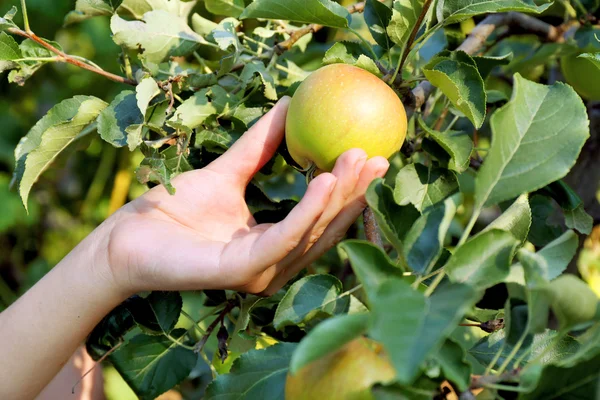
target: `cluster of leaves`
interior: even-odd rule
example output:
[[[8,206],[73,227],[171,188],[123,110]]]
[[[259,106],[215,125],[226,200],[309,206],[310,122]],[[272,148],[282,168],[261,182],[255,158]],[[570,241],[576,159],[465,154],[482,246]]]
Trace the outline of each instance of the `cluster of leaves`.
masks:
[[[325,258],[324,273],[305,276],[270,298],[220,291],[204,293],[208,313],[199,321],[184,311],[180,294],[155,292],[128,300],[107,316],[88,338],[88,351],[97,359],[106,355],[141,398],[153,398],[195,374],[199,357],[211,365],[214,380],[206,390],[205,398],[279,399],[284,397],[286,377],[364,334],[382,344],[397,374],[394,382],[373,389],[373,397],[432,398],[446,380],[459,392],[470,390],[472,374],[482,375],[477,386],[486,389],[480,396],[517,392],[522,399],[571,398],[595,391],[600,356],[598,298],[585,282],[564,272],[577,251],[578,233],[589,234],[593,224],[578,195],[561,180],[573,166],[589,134],[586,108],[577,93],[564,83],[542,84],[546,67],[573,50],[574,44],[543,43],[534,35],[499,35],[477,56],[455,47],[467,33],[459,28],[479,15],[509,11],[547,13],[550,6],[522,0],[476,1],[394,1],[391,6],[371,0],[349,10],[329,0],[256,0],[248,5],[242,0],[205,0],[206,10],[223,18],[217,23],[193,11],[197,2],[178,0],[79,0],[64,22],[70,25],[92,17],[109,17],[114,42],[122,47],[122,72],[134,87],[107,101],[91,96],[77,96],[57,104],[24,137],[17,148],[14,181],[25,205],[33,184],[59,154],[82,137],[96,132],[111,145],[141,151],[145,157],[135,174],[141,183],[159,183],[173,191],[172,176],[203,166],[221,154],[282,95],[291,93],[309,73],[308,53],[315,48],[319,64],[348,63],[378,75],[403,94],[425,79],[436,88],[425,108],[412,114],[407,146],[395,158],[389,176],[370,185],[366,198],[386,241],[385,250],[361,240],[347,240]],[[16,43],[21,30],[12,22],[16,9],[0,19],[0,70],[10,70],[8,80],[21,84],[58,54],[30,39]],[[271,200],[265,193],[270,183],[291,171],[284,148],[251,185],[246,195],[253,212],[265,219],[286,213],[294,202]],[[358,36],[359,41],[342,40],[323,52],[309,33],[298,38],[302,23],[337,28]],[[468,342],[463,337],[465,318],[494,332]],[[581,267],[591,282],[595,276],[596,248],[591,244]],[[507,289],[498,306],[484,310],[486,294],[501,286]],[[363,18],[350,13],[364,9],[364,20],[375,45],[364,39],[357,26]],[[597,42],[590,39],[585,57],[598,63]],[[210,361],[204,347],[214,335],[217,341]],[[577,41],[593,36],[594,28],[583,27]],[[502,210],[486,225],[482,214]],[[554,226],[550,218],[554,210],[563,220]],[[514,74],[512,85],[503,78]],[[59,51],[60,44],[46,41]]]

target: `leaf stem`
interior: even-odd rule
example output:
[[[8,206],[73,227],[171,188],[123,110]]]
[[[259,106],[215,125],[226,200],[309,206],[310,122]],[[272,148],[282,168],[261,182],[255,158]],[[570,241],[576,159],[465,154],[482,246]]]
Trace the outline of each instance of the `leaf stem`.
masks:
[[[506,368],[512,360],[516,355],[520,349],[528,335],[528,331],[526,330],[525,330],[520,337],[518,341],[515,345],[511,351],[508,356],[501,365],[497,371],[497,374],[502,374],[505,370]]]
[[[63,60],[59,57],[54,56],[56,57],[34,57],[22,58],[10,60],[10,62],[27,62],[31,61],[46,62],[63,62]]]
[[[436,276],[436,278],[428,288],[426,289],[425,294],[428,298],[430,296],[441,282],[445,276],[445,271],[441,268],[440,267],[441,272]]]
[[[371,44],[358,32],[354,29],[350,27],[347,27],[348,31],[352,33],[359,38],[359,40],[366,46],[374,60],[377,61],[378,57],[374,51],[374,50]]]
[[[259,48],[265,49],[271,51],[273,50],[273,48],[262,42],[254,39],[248,36],[243,33],[238,34],[246,41],[256,44]]]
[[[22,11],[24,23],[25,31],[28,33],[32,33],[30,27],[27,9],[26,4],[26,0],[20,0],[21,4]]]
[[[177,339],[169,335],[168,333],[164,332],[163,333],[165,337],[166,337],[172,342],[176,344],[181,347],[185,348],[192,351],[194,350],[194,347],[182,343]]]

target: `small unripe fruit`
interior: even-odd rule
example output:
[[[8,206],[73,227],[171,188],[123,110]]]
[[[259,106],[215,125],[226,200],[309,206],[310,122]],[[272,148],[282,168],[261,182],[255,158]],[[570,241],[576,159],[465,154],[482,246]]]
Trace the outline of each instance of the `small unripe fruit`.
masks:
[[[285,400],[329,400],[340,399],[363,400],[372,399],[370,388],[377,383],[388,383],[394,380],[396,373],[384,352],[381,345],[367,338],[360,338],[352,341],[336,352],[331,353],[303,367],[294,375],[288,375],[286,383],[285,394]]]
[[[596,101],[600,100],[600,70],[590,60],[583,58],[579,58],[580,53],[576,53],[562,57],[561,62],[562,72],[568,84],[572,86],[578,93],[582,97],[588,100]]]
[[[368,157],[381,156],[388,158],[399,150],[406,136],[407,120],[404,106],[394,91],[376,76],[360,68],[344,64],[333,64],[321,68],[309,75],[298,87],[291,101],[286,119],[286,140],[289,153],[298,164],[305,169],[315,165],[320,171],[331,171],[337,158],[346,151],[353,148],[361,148],[367,153]]]

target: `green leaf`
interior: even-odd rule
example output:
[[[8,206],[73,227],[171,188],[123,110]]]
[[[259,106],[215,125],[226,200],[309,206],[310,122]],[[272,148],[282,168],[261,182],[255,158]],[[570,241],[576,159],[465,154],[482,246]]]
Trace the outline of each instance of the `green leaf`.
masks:
[[[444,341],[456,327],[467,311],[479,299],[479,294],[467,285],[455,284],[448,284],[440,287],[429,297],[411,288],[410,284],[400,279],[390,277],[381,284],[371,300],[372,323],[369,332],[374,339],[379,341],[384,345],[397,372],[397,377],[400,383],[411,384],[417,376],[421,365],[430,354],[437,352]],[[398,312],[398,307],[402,307],[402,312]]]
[[[573,231],[570,230],[565,232],[560,236],[549,243],[535,254],[543,258],[547,266],[548,272],[547,279],[551,280],[556,278],[565,270],[575,254],[577,250],[579,240],[577,236]],[[511,271],[509,277],[507,277],[506,282],[512,282],[525,286],[525,277],[522,264],[516,264],[511,267]]]
[[[509,273],[510,264],[514,250],[519,242],[508,232],[496,229],[493,229],[482,233],[472,238],[457,249],[451,257],[445,267],[445,270],[451,281],[465,283],[477,288],[482,289],[486,288],[503,281]]]
[[[302,327],[313,320],[345,312],[348,308],[349,300],[347,296],[339,297],[343,290],[342,283],[335,277],[331,275],[311,275],[303,278],[294,283],[288,290],[278,306],[275,315],[273,322],[275,329],[280,330],[286,326],[295,325]]]
[[[64,26],[76,23],[97,16],[101,16],[110,15],[116,12],[117,8],[122,4],[122,0],[115,1],[107,0],[76,0],[75,9],[67,14],[64,21]]]
[[[563,210],[565,218],[565,223],[568,228],[576,230],[583,234],[591,234],[594,222],[593,217],[588,214],[585,210],[583,204],[581,204],[573,210]]]
[[[549,279],[549,271],[548,264],[544,258],[538,254],[533,253],[523,248],[517,254],[519,260],[523,267],[527,289],[525,292],[526,296],[528,321],[527,319],[527,331],[530,333],[542,333],[547,328],[550,307],[549,296],[543,291]]]
[[[400,170],[396,177],[396,182],[394,192],[394,200],[400,205],[405,205],[412,203],[420,212],[424,212],[430,207],[442,201],[446,198],[455,193],[458,188],[458,182],[455,175],[451,172],[445,169],[432,167],[427,167],[421,164],[409,164]]]
[[[354,339],[362,335],[367,331],[369,316],[366,312],[361,314],[349,314],[337,315],[322,322],[309,332],[300,342],[293,354],[290,365],[290,373],[295,374],[304,366],[326,355],[336,351]]]
[[[405,238],[403,252],[406,258],[407,263],[411,270],[418,274],[426,274],[432,271],[435,264],[441,255],[444,247],[444,243],[448,230],[457,210],[459,199],[455,197],[452,197],[434,207],[429,211],[425,213],[413,224]]]
[[[527,391],[519,396],[519,399],[526,400],[551,399],[572,400],[588,399],[595,398],[595,394],[598,393],[598,371],[600,367],[600,355],[591,359],[573,366],[545,365],[534,365],[524,370],[521,376],[521,385]]]
[[[212,31],[218,27],[218,24],[208,19],[203,17],[197,13],[192,14],[192,26],[194,31],[201,36],[205,36],[209,35]]]
[[[138,297],[131,298],[126,307],[130,312],[134,320],[142,329],[146,334],[159,334],[168,333],[172,331],[180,316],[182,305],[182,298],[179,292],[171,291],[173,292],[153,291],[146,298]]]
[[[163,158],[145,158],[136,170],[136,178],[141,184],[145,184],[151,182],[163,185],[171,195],[175,193],[175,189],[171,184],[171,174],[166,165],[166,160]]]
[[[503,230],[509,232],[522,243],[526,241],[532,221],[532,216],[527,195],[521,195],[517,200],[496,219],[485,228],[483,232],[495,229]]]
[[[468,55],[461,50],[452,54],[451,57],[435,57],[423,70],[424,74],[431,84],[439,88],[448,98],[456,108],[462,112],[477,128],[481,127],[485,119],[486,107],[486,96],[484,84],[482,77],[477,69],[475,61]]]
[[[13,21],[13,19],[17,12],[17,10],[16,6],[12,6],[12,8],[3,16],[5,17],[0,18],[0,31],[2,31],[6,30],[10,28],[18,28],[18,27]]]
[[[418,124],[428,135],[432,139],[446,151],[450,157],[448,164],[449,169],[459,172],[463,172],[469,167],[471,154],[473,149],[473,142],[470,137],[466,132],[456,131],[451,130],[449,131],[441,132],[431,129],[419,115]]]
[[[253,400],[257,399],[266,400],[279,400],[284,398],[286,377],[291,357],[297,346],[297,343],[279,343],[262,350],[252,350],[240,356],[234,363],[229,373],[218,376],[207,388],[205,398],[207,400]]]
[[[124,341],[124,335],[136,325],[127,305],[138,296],[133,296],[124,301],[123,303],[116,307],[97,324],[89,335],[86,340],[86,350],[91,357],[96,361],[103,357],[105,354]]]
[[[498,0],[493,2],[482,0],[445,0],[437,3],[437,8],[436,10],[438,21],[442,21],[446,25],[462,21],[476,15],[491,13],[514,11],[529,13],[540,13],[547,9],[552,3],[548,3],[538,6],[531,0]]]
[[[158,96],[161,92],[156,81],[153,78],[149,77],[142,80],[136,87],[136,96],[138,109],[140,110],[142,115],[145,116],[149,105],[151,100]]]
[[[217,114],[217,110],[209,100],[207,96],[208,89],[202,89],[186,100],[179,106],[176,109],[173,116],[169,121],[179,121],[184,125],[191,129],[199,127],[211,115]]]
[[[384,4],[376,0],[366,0],[365,7],[363,13],[365,21],[374,40],[381,46],[386,49],[390,49],[393,45],[386,31],[387,28],[392,18],[392,10]]]
[[[525,365],[529,360],[533,360],[543,352],[546,351],[544,358],[544,363],[549,363],[557,361],[570,355],[575,353],[579,347],[578,342],[573,338],[569,336],[563,336],[558,342],[555,347],[548,351],[548,346],[556,339],[557,331],[546,330],[544,333],[534,335],[530,346],[521,347],[517,352],[513,361],[523,358],[520,365]],[[494,366],[497,369],[514,349],[513,345],[505,344],[505,338],[506,334],[504,330],[500,330],[482,338],[468,351],[481,365],[485,366],[489,365],[498,351],[501,351],[501,355]],[[529,351],[528,347],[531,347],[530,353],[526,355],[523,354]]]
[[[399,206],[394,200],[392,188],[385,184],[383,179],[377,177],[369,186],[365,195],[367,202],[374,214],[378,225],[386,239],[395,247],[397,251],[403,251],[403,247],[402,242],[410,228],[420,215],[418,211],[411,205]]]
[[[379,77],[383,76],[374,60],[365,55],[360,54],[357,60],[348,50],[348,49],[344,43],[338,42],[333,45],[324,55],[323,62],[326,65],[338,63],[342,63],[352,65],[363,69]]]
[[[244,10],[245,5],[243,0],[205,0],[205,5],[207,10],[211,13],[216,15],[220,15],[237,18],[241,15]]]
[[[237,28],[241,23],[233,18],[226,18],[218,24],[218,26],[211,32],[211,36],[220,48],[225,51],[230,50],[237,52],[239,52],[242,46],[238,38],[237,33]]]
[[[0,73],[4,71],[10,69],[15,68],[19,65],[11,60],[22,59],[22,54],[19,46],[12,36],[9,35],[4,32],[0,32]]]
[[[490,124],[493,132],[492,145],[476,179],[475,192],[476,204],[478,208],[494,204],[540,188],[563,177],[574,164],[583,145],[589,136],[587,113],[585,107],[577,94],[568,86],[558,82],[551,87],[528,81],[516,74],[512,100],[492,115]]]
[[[472,57],[476,64],[476,66],[482,78],[485,80],[495,67],[503,65],[507,65],[511,62],[513,57],[512,53],[508,53],[502,56],[472,56]]]
[[[466,354],[464,349],[456,342],[451,339],[446,339],[442,346],[434,356],[435,360],[439,363],[445,378],[457,385],[458,389],[462,391],[467,390],[470,384],[471,372],[471,365],[466,360]]]
[[[130,340],[110,356],[110,360],[126,382],[130,385],[141,399],[153,399],[172,388],[187,377],[197,363],[197,355],[192,351],[177,345],[164,336],[152,336],[140,334]],[[185,329],[176,329],[170,334],[173,338],[182,340],[186,333]]]
[[[26,209],[30,190],[39,177],[65,148],[79,137],[83,130],[95,120],[99,114],[108,104],[101,100],[92,96],[76,96],[71,99],[65,100],[52,108],[21,140],[15,151],[15,158],[17,162],[14,179],[19,182],[19,193]]]
[[[155,10],[163,10],[175,16],[180,17],[187,21],[189,14],[196,5],[198,1],[176,0],[124,0],[119,9],[119,13],[129,13],[136,19],[141,19],[145,13]]]
[[[581,54],[577,57],[582,58],[583,58],[591,62],[599,69],[600,69],[600,52],[596,53],[585,53]]]
[[[387,28],[387,32],[391,40],[399,46],[403,46],[406,42],[418,19],[422,11],[423,1],[419,0],[395,0],[393,4],[393,12],[391,20]]]
[[[161,10],[146,12],[142,21],[126,21],[115,14],[111,19],[111,29],[113,33],[113,39],[116,44],[124,46],[131,50],[143,52],[141,56],[146,61],[158,64],[169,57],[178,56],[185,56],[193,52],[199,45],[209,43],[203,38],[194,32],[183,19]]]
[[[578,325],[593,320],[598,319],[598,298],[589,286],[582,280],[573,275],[566,274],[558,277],[547,285],[546,292],[551,300],[551,306],[554,313],[559,322],[559,325],[562,331],[574,328]]]
[[[14,82],[21,86],[23,86],[27,79],[31,77],[34,73],[48,62],[44,61],[22,61],[17,63],[19,68],[11,71],[8,77],[10,82]],[[22,58],[48,58],[56,56],[52,52],[31,39],[24,39],[19,46],[21,52]],[[62,50],[60,44],[44,39],[43,40],[60,50]]]
[[[128,134],[126,129],[130,126],[144,123],[144,118],[140,111],[136,97],[136,93],[132,91],[122,91],[100,114],[98,118],[98,131],[102,139],[116,147],[122,147],[127,144]]]
[[[394,265],[384,252],[378,247],[369,242],[357,240],[348,240],[338,244],[338,249],[340,256],[347,255],[353,270],[361,283],[362,283],[370,301],[380,285],[386,281],[395,277],[402,279],[402,271]]]
[[[260,76],[261,81],[264,87],[264,94],[267,99],[272,100],[277,100],[277,95],[273,78],[268,72],[265,67],[263,63],[258,61],[254,61],[245,65],[240,76],[241,81],[246,85],[250,83],[256,75]]]
[[[256,0],[247,7],[241,15],[239,19],[253,18],[280,19],[306,23],[314,23],[326,26],[341,28],[347,28],[349,23],[350,15],[346,9],[338,4],[330,0],[286,0],[284,3],[279,0]]]

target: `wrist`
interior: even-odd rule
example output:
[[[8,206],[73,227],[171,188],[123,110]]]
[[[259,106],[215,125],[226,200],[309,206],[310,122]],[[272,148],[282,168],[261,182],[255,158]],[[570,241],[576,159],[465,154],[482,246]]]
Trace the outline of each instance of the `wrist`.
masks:
[[[111,255],[111,248],[114,248],[111,242],[115,228],[119,222],[123,217],[119,210],[100,225],[74,249],[75,257],[80,257],[88,262],[83,262],[84,265],[88,265],[87,272],[91,281],[104,288],[108,297],[120,299],[119,303],[137,292],[136,291],[130,279],[123,279],[121,262]]]

